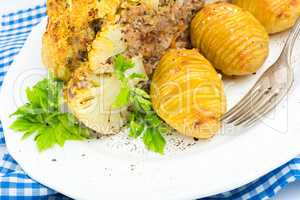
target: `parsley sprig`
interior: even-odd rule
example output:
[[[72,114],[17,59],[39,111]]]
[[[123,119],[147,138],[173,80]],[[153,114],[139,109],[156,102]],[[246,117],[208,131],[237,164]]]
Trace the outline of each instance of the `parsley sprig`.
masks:
[[[10,116],[16,116],[16,119],[10,127],[13,130],[23,133],[23,139],[25,139],[34,134],[35,134],[35,141],[39,151],[43,151],[52,147],[56,144],[63,146],[67,140],[81,140],[89,138],[89,132],[87,128],[81,127],[75,117],[70,113],[65,113],[61,112],[61,109],[63,102],[62,94],[63,82],[51,78],[46,78],[40,81],[30,89],[31,88],[26,88],[26,95],[29,102],[18,108],[16,112]]]
[[[138,78],[139,79],[145,79],[145,74],[133,73],[128,76],[124,75],[126,71],[134,67],[134,63],[130,60],[121,55],[119,55],[114,58],[115,73],[118,78],[121,82],[121,88],[119,93],[113,105],[114,108],[119,108],[130,105],[131,112],[128,123],[129,129],[129,136],[133,138],[137,138],[141,137],[146,147],[150,150],[158,153],[163,154],[165,149],[166,141],[163,136],[163,134],[167,133],[169,130],[168,126],[159,118],[153,109],[149,94],[144,90],[140,88],[136,87],[130,86],[129,81],[130,80]]]

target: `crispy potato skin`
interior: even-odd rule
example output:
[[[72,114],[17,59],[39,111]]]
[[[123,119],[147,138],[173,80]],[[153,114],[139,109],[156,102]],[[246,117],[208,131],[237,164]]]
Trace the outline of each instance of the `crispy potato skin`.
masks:
[[[233,0],[233,4],[234,3],[242,8],[251,12],[265,27],[270,34],[281,32],[286,30],[292,27],[295,23],[297,19],[300,15],[300,0]]]
[[[161,59],[154,73],[151,86],[151,97],[154,109],[163,120],[182,134],[202,139],[212,138],[220,128],[220,117],[226,112],[226,101],[222,82],[220,77],[210,63],[196,50],[170,50]]]
[[[212,62],[213,66],[227,75],[246,75],[254,73],[261,67],[268,55],[268,50],[269,38],[265,29],[253,15],[232,4],[226,3],[217,3],[205,6],[202,10],[198,12],[192,21],[191,26],[191,38],[193,46],[199,49],[203,53],[206,58]]]

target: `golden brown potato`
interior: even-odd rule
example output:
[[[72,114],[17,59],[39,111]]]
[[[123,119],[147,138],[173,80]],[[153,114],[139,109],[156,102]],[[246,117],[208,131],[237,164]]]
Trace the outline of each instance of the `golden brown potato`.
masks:
[[[300,15],[300,0],[233,0],[233,4],[234,3],[242,8],[251,12],[265,27],[270,34],[280,32],[288,29],[294,25],[297,19]]]
[[[170,50],[163,56],[155,70],[151,86],[151,96],[153,107],[157,114],[171,126],[181,133],[185,135],[203,139],[212,138],[220,128],[220,118],[224,113],[226,109],[225,96],[221,79],[211,64],[196,50]]]
[[[268,49],[269,37],[264,27],[248,12],[234,5],[227,3],[217,3],[205,6],[202,10],[198,12],[192,21],[191,26],[191,37],[193,46],[199,49],[207,59],[211,61],[214,67],[220,70],[227,75],[247,75],[256,72],[264,62],[268,54]]]

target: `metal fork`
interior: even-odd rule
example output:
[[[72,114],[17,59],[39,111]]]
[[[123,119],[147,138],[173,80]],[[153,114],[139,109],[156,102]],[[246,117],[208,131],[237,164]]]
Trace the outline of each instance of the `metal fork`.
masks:
[[[276,62],[266,70],[253,87],[242,99],[240,102],[229,111],[221,118],[224,123],[239,127],[247,128],[251,126],[262,117],[269,112],[280,103],[282,99],[286,96],[292,85],[294,80],[294,75],[291,62],[292,53],[298,35],[300,31],[300,18],[299,18],[290,33],[283,50],[280,56]]]

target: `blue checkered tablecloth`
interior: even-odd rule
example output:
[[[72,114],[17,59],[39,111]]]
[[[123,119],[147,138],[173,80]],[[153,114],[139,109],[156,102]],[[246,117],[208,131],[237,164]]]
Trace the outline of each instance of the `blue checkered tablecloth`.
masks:
[[[46,7],[44,3],[35,7],[20,10],[12,13],[8,13],[1,16],[0,37],[0,88],[7,70],[22,47],[33,27],[37,25],[46,14]],[[0,161],[0,199],[70,199],[36,182],[30,178],[10,155],[6,152],[2,126],[0,125],[0,151],[4,152],[2,159]],[[300,156],[255,181],[235,190],[204,199],[210,200],[219,199],[233,200],[236,199],[268,199],[272,197],[284,187],[290,183],[300,179]]]

